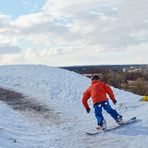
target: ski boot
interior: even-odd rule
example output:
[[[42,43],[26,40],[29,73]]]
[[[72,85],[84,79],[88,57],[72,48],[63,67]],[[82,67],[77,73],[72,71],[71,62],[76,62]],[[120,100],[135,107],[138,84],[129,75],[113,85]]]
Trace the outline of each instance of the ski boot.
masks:
[[[120,125],[124,124],[123,120],[121,115],[118,115],[115,121],[116,121],[117,124]]]
[[[103,120],[101,125],[97,124],[99,125],[95,128],[98,130],[106,130],[107,129],[106,122],[107,121]]]

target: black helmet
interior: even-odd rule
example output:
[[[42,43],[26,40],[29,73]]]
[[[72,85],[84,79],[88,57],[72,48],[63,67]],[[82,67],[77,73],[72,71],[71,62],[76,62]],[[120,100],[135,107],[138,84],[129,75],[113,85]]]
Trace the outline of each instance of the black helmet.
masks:
[[[92,76],[91,80],[93,81],[94,80],[100,80],[100,77],[97,75],[93,75],[95,76]]]

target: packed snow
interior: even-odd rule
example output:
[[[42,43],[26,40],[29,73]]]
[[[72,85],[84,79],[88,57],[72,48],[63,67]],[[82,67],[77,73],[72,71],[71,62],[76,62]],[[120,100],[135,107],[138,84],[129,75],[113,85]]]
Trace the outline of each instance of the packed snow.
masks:
[[[126,120],[134,116],[136,116],[139,122],[121,128],[107,133],[102,133],[96,136],[89,136],[85,134],[85,131],[95,131],[96,125],[96,121],[94,116],[92,103],[90,98],[89,103],[91,110],[90,114],[86,113],[84,108],[81,103],[81,98],[84,91],[90,84],[90,79],[76,73],[58,68],[40,65],[11,65],[7,66],[0,66],[0,147],[3,148],[95,148],[99,147],[104,148],[147,148],[148,142],[148,113],[147,115],[148,105],[146,102],[140,102],[141,96],[136,95],[129,92],[126,92],[112,87],[118,102],[115,106],[110,102],[113,107],[118,110],[119,113],[123,115],[123,119]],[[108,127],[116,125],[112,118],[104,111],[104,114]]]

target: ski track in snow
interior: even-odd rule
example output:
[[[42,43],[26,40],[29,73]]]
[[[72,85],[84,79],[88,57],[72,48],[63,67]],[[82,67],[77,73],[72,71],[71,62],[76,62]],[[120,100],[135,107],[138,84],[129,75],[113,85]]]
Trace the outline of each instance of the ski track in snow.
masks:
[[[117,148],[147,148],[148,140],[148,116],[147,112],[148,108],[148,104],[137,101],[142,97],[128,92],[113,88],[118,101],[117,106],[113,106],[123,115],[124,120],[137,115],[139,122],[124,127],[107,133],[102,133],[96,136],[89,136],[84,133],[84,131],[94,131],[96,124],[91,101],[89,103],[92,110],[90,114],[86,114],[80,100],[83,92],[90,84],[90,80],[73,72],[71,72],[57,68],[39,65],[38,66],[30,65],[19,65],[15,66],[0,66],[0,138],[0,147],[5,148],[95,148],[99,147],[106,148],[112,147]],[[104,115],[107,121],[108,127],[116,124],[108,114],[104,112]]]

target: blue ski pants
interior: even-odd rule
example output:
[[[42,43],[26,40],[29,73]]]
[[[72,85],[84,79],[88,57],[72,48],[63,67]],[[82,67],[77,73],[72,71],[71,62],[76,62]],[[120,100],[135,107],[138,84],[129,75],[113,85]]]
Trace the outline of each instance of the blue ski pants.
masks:
[[[119,115],[117,111],[115,109],[111,108],[111,107],[108,100],[107,101],[103,101],[95,104],[94,107],[95,116],[97,120],[97,124],[100,125],[104,124],[103,123],[104,118],[102,113],[102,109],[103,107],[105,111],[106,109],[106,112],[110,114],[113,119],[116,120],[117,116]]]

